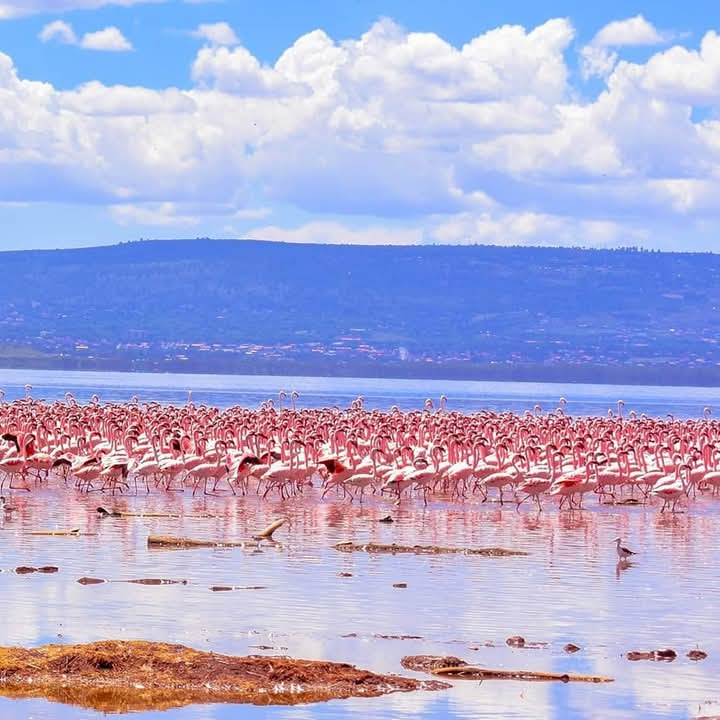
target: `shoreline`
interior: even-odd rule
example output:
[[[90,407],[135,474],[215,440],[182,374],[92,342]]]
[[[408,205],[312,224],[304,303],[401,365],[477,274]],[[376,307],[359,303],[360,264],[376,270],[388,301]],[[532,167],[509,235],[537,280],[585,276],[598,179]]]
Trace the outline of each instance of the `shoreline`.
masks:
[[[362,362],[337,362],[325,364],[288,360],[216,361],[203,357],[203,362],[147,359],[47,358],[0,358],[0,370],[20,370],[66,372],[115,372],[132,373],[298,377],[408,380],[510,382],[565,384],[627,385],[663,387],[720,387],[720,364],[703,367],[685,367],[674,365],[656,365],[652,366],[626,365],[621,366],[590,364],[541,365],[535,364],[493,364],[400,362],[394,363]]]

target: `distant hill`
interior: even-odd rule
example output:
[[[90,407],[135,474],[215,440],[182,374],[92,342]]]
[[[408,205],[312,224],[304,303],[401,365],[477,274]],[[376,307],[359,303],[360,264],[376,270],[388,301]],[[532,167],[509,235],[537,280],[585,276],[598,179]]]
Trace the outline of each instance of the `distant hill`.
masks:
[[[706,383],[720,382],[720,255],[613,250],[472,246],[369,247],[283,244],[253,241],[171,240],[136,242],[86,249],[0,253],[0,361],[4,366],[183,370],[229,372],[284,372],[463,377],[488,377]]]

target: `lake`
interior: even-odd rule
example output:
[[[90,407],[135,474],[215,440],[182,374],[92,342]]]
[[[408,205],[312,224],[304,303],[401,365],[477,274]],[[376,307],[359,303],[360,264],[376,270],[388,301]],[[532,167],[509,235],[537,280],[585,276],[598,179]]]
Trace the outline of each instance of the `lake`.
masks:
[[[51,642],[70,643],[112,638],[168,641],[230,654],[275,654],[349,662],[370,670],[405,674],[399,659],[412,654],[454,655],[486,667],[602,674],[616,679],[607,685],[455,680],[452,689],[293,707],[207,706],[134,714],[138,719],[311,718],[599,718],[693,718],[720,714],[720,597],[719,500],[708,496],[691,504],[689,513],[660,515],[657,506],[599,506],[594,499],[585,511],[504,507],[474,499],[461,503],[402,503],[373,498],[361,507],[330,497],[321,503],[317,489],[290,501],[166,494],[117,498],[111,503],[119,509],[184,514],[181,518],[100,518],[94,509],[108,497],[80,495],[56,482],[11,500],[18,510],[0,524],[0,600],[4,615],[0,644],[31,646]],[[425,399],[447,394],[450,410],[553,410],[563,395],[570,414],[605,414],[623,398],[626,412],[701,418],[705,406],[718,406],[719,389],[382,380],[1,371],[0,384],[9,399],[24,395],[27,382],[33,397],[54,401],[70,390],[80,402],[97,393],[102,401],[152,400],[183,404],[192,388],[194,403],[255,406],[282,391],[298,390],[298,406],[346,405],[363,394],[366,407],[420,409]],[[528,556],[497,558],[470,556],[375,556],[340,553],[331,546],[346,539],[387,543],[506,547],[527,551]],[[276,538],[283,544],[256,552],[242,548],[166,551],[147,548],[148,534],[230,539],[247,537],[278,515],[289,519]],[[0,700],[0,718],[97,718],[100,713],[38,700]],[[114,581],[152,577],[188,580],[184,585],[144,586],[118,582],[84,586],[76,581],[84,575]],[[679,652],[672,664],[627,660],[627,651],[669,647]],[[619,535],[638,553],[631,566],[618,567],[613,539]],[[96,536],[36,537],[32,529],[77,527]],[[57,575],[7,573],[19,565],[50,565],[59,566]],[[505,640],[515,634],[548,645],[536,649],[508,647]],[[212,585],[260,586],[265,589],[211,592]],[[710,654],[702,663],[689,660],[685,654],[698,646]],[[571,656],[562,649],[570,641],[582,649]],[[390,511],[397,522],[386,525],[376,521]],[[388,639],[381,635],[419,635],[421,639]],[[204,511],[220,517],[189,518]]]
[[[49,401],[63,400],[66,392],[72,392],[79,402],[86,402],[96,393],[102,402],[126,402],[136,395],[139,400],[178,404],[185,403],[191,389],[193,402],[224,407],[236,405],[253,408],[270,398],[279,406],[279,391],[298,391],[297,407],[346,407],[358,396],[364,396],[366,408],[388,410],[395,404],[402,410],[422,409],[426,398],[433,399],[436,408],[441,394],[448,396],[448,409],[468,413],[483,410],[523,412],[532,411],[539,403],[545,412],[554,410],[562,396],[568,401],[566,412],[573,415],[604,415],[610,410],[617,413],[617,400],[625,401],[624,414],[634,411],[652,416],[665,416],[668,412],[679,418],[702,417],[704,407],[715,405],[720,413],[720,388],[677,387],[463,381],[257,376],[8,370],[0,370],[0,389],[5,389],[7,401],[25,396],[25,384],[32,385],[31,396]]]

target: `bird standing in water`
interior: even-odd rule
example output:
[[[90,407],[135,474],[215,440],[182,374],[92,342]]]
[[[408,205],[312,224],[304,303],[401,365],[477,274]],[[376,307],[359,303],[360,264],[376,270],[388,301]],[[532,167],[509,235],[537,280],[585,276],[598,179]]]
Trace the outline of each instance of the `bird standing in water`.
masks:
[[[616,545],[616,550],[618,557],[621,561],[627,560],[636,553],[632,551],[625,547],[621,546],[622,538],[619,537],[615,539]]]

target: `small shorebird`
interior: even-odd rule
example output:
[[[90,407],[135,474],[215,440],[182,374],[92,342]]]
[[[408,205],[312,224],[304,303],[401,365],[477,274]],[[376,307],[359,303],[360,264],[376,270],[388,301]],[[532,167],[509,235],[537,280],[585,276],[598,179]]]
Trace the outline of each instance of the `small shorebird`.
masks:
[[[616,545],[616,549],[618,557],[621,561],[629,559],[632,556],[637,554],[625,547],[621,546],[622,539],[619,537],[615,539]]]

